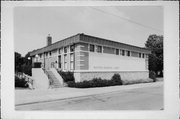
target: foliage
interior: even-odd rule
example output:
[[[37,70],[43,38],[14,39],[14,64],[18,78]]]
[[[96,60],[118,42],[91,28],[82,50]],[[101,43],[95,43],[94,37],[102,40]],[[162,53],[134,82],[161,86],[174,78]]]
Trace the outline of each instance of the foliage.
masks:
[[[143,79],[129,80],[125,79],[127,80],[123,80],[123,85],[137,84],[142,83],[148,83],[153,82],[153,79],[147,78],[148,79]]]
[[[20,78],[16,76],[15,77],[15,87],[27,88],[28,87],[27,82],[27,80],[26,82],[24,78]]]
[[[111,80],[116,84],[122,85],[122,83],[121,76],[118,74],[114,74]]]
[[[160,76],[164,75],[163,74],[162,71],[163,73],[163,36],[159,36],[154,34],[152,36],[151,34],[148,38],[148,39],[145,44],[146,48],[149,48],[147,49],[151,50],[151,54],[149,56],[149,69],[150,71],[154,71],[156,74],[157,76],[159,71],[160,72]]]
[[[67,82],[67,83],[69,87],[84,88],[99,87],[111,86],[118,85],[122,85],[122,82],[119,74],[115,74],[112,78],[111,80],[107,80],[99,78],[95,78],[91,80],[87,81],[86,80],[82,82],[77,82],[77,83],[73,81]]]
[[[31,75],[32,74],[31,71],[32,65],[30,64],[32,64],[31,60],[28,60],[29,54],[29,53],[24,57],[22,57],[20,53],[15,52],[15,72],[22,72],[26,74]]]
[[[154,71],[150,71],[149,74],[149,78],[153,79],[153,82],[156,82],[156,73]]]
[[[71,81],[75,81],[74,74],[75,73],[68,71],[69,72],[59,71],[57,72],[60,74],[64,81],[65,82]]]

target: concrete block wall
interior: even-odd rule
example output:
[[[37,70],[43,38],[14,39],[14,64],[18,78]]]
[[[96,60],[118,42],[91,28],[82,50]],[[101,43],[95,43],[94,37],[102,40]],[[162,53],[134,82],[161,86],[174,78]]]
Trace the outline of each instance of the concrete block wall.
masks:
[[[92,80],[93,78],[97,78],[101,77],[99,78],[110,80],[115,73],[121,74],[120,75],[122,80],[134,80],[145,79],[149,78],[149,72],[147,71],[130,71],[126,72],[120,71],[113,71],[109,72],[111,71],[105,72],[100,71],[98,72],[74,72],[74,74],[76,82],[87,80]]]

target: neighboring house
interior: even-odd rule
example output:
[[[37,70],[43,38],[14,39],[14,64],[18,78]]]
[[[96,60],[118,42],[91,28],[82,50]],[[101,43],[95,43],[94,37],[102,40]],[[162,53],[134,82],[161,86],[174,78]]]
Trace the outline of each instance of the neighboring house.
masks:
[[[148,78],[149,74],[148,67],[148,54],[150,54],[150,51],[144,48],[139,47],[126,44],[105,39],[87,35],[83,34],[78,34],[52,44],[52,37],[49,35],[47,38],[47,46],[33,51],[29,54],[32,58],[32,62],[42,62],[42,67],[48,70],[50,68],[55,68],[60,69],[64,71],[73,71],[76,81],[90,80],[96,77],[100,77],[104,79],[110,79],[114,73],[119,73],[123,79],[133,79],[131,80],[140,79],[144,79]]]

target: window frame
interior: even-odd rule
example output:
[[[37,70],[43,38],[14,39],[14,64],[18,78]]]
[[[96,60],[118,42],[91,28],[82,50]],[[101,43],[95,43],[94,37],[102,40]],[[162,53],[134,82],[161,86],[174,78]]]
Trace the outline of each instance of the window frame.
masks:
[[[95,45],[91,44],[89,44],[89,51],[91,52],[95,52]],[[93,50],[91,50],[92,47],[90,46],[93,46]]]
[[[102,46],[98,45],[97,46],[97,53],[102,53]],[[100,51],[99,49],[100,47]]]
[[[119,49],[115,49],[115,54],[118,55],[119,55]]]

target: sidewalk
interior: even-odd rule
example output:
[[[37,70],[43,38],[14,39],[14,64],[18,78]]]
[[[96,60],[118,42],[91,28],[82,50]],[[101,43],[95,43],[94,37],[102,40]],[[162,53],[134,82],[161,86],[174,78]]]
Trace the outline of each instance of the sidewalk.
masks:
[[[15,104],[16,106],[20,105],[36,103],[43,102],[53,101],[58,100],[63,100],[63,99],[79,97],[93,95],[108,93],[114,92],[117,91],[125,91],[139,88],[150,87],[157,87],[164,84],[163,83],[162,81],[157,81],[159,82],[151,83],[146,83],[138,84],[128,85],[114,86],[108,87],[90,88],[83,89],[81,88],[72,88],[66,87],[54,89],[42,90],[25,90],[19,89],[15,90]]]

